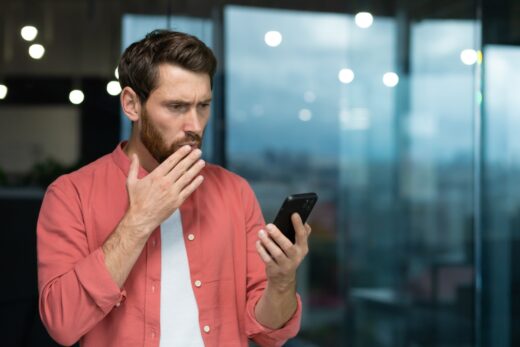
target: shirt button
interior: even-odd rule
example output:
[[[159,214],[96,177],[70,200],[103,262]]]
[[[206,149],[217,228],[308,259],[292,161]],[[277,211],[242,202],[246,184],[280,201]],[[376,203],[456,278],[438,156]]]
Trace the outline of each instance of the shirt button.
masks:
[[[209,325],[205,325],[203,328],[203,330],[205,333],[209,333],[210,331],[211,330]]]
[[[196,287],[201,287],[202,283],[200,280],[196,280],[194,283]]]
[[[155,285],[152,285],[151,287],[152,293],[155,293],[155,289],[156,289]]]
[[[117,302],[115,306],[117,307],[120,307],[121,303],[122,302],[118,302],[118,304]]]
[[[154,239],[153,238],[151,244],[152,242],[152,247],[155,247],[156,245],[156,240]]]
[[[189,234],[188,236],[188,240],[193,241],[195,239],[195,235],[193,234]]]
[[[152,331],[151,335],[154,340],[156,337],[156,332],[154,331]]]

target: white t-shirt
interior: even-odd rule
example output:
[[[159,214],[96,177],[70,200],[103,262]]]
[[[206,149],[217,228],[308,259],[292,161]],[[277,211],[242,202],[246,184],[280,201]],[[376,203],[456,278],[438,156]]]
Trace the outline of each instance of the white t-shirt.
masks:
[[[160,347],[203,347],[204,345],[199,324],[198,308],[191,284],[191,280],[187,254],[183,233],[180,211],[178,210],[161,225],[161,276],[160,309]]]

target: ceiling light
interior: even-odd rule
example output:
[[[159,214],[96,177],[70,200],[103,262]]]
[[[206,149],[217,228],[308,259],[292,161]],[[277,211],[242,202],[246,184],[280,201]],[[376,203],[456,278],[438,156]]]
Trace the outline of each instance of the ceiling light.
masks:
[[[76,90],[72,90],[69,94],[69,99],[71,103],[76,105],[81,104],[84,100],[84,94],[81,90],[75,89]]]
[[[6,95],[7,95],[8,89],[6,85],[2,84],[0,84],[0,99],[5,99]]]
[[[32,26],[25,26],[21,29],[20,33],[22,37],[25,41],[32,41],[37,37],[38,33],[38,31],[36,27]]]
[[[34,59],[41,59],[43,56],[45,52],[45,48],[42,45],[38,44],[34,44],[29,47],[29,55]]]
[[[106,87],[107,92],[111,95],[114,96],[118,95],[121,91],[121,87],[119,82],[115,80],[109,81]]]

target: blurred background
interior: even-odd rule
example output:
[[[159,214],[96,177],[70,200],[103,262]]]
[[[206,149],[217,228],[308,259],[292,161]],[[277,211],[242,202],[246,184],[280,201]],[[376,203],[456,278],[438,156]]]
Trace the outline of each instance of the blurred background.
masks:
[[[520,27],[520,0],[377,0],[329,1],[79,0],[0,0],[0,245],[1,249],[0,326],[3,346],[55,346],[40,323],[37,300],[35,226],[44,190],[55,178],[108,153],[129,134],[129,125],[120,114],[116,68],[122,49],[155,28],[166,28],[195,34],[215,50],[220,64],[215,82],[213,111],[203,147],[205,158],[245,177],[255,190],[267,221],[271,221],[286,194],[315,190],[321,197],[309,221],[313,228],[311,252],[299,271],[299,289],[305,306],[301,333],[286,346],[420,347],[520,346]]]

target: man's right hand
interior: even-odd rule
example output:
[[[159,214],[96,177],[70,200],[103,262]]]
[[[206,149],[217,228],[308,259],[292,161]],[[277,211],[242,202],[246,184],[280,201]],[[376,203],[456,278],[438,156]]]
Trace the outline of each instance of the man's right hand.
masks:
[[[175,152],[143,179],[138,178],[139,161],[137,156],[133,154],[127,182],[127,189],[129,197],[129,208],[117,227],[107,239],[102,247],[107,268],[115,282],[121,289],[152,232],[165,220],[175,212],[182,204],[202,183],[203,177],[199,174],[205,164],[200,158],[201,152],[198,148],[190,152],[191,146],[184,146]]]
[[[127,181],[127,187],[129,198],[129,207],[125,218],[135,232],[135,236],[147,238],[151,232],[175,212],[182,204],[203,182],[203,176],[199,175],[205,164],[201,157],[200,149],[191,150],[190,146],[186,145],[176,151],[144,178],[138,179],[139,160],[137,155],[133,154]]]

